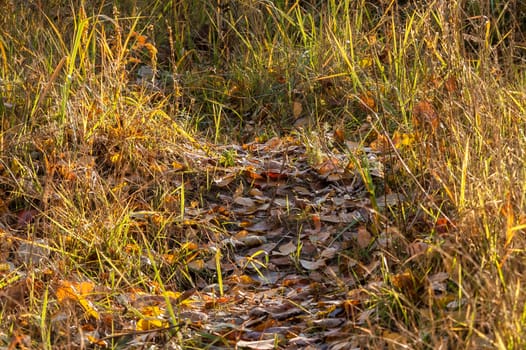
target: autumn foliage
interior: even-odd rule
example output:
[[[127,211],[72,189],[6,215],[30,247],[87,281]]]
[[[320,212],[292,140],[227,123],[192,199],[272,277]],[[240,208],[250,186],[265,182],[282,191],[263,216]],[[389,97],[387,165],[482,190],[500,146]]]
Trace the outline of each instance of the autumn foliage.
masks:
[[[103,1],[97,4],[80,1],[1,2],[0,24],[0,347],[8,349],[224,349],[517,349],[525,347],[525,229],[526,140],[523,129],[526,109],[524,29],[520,1],[471,2],[333,1],[182,1]]]

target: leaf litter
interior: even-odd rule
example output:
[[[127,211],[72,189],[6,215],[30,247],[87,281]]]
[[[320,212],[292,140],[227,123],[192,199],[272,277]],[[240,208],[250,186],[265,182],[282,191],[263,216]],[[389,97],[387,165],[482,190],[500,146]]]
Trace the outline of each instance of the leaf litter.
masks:
[[[58,307],[52,318],[52,325],[59,333],[68,329],[78,336],[78,344],[84,342],[100,348],[116,345],[137,348],[156,343],[168,346],[179,337],[208,348],[232,347],[254,349],[282,349],[318,348],[322,344],[328,349],[359,347],[365,334],[361,329],[381,320],[381,302],[376,298],[390,285],[408,298],[422,301],[423,305],[437,304],[452,310],[458,302],[448,291],[449,273],[439,272],[425,278],[418,276],[388,252],[394,240],[400,240],[388,218],[389,209],[403,203],[404,195],[394,193],[371,193],[359,171],[351,165],[351,158],[363,157],[374,180],[382,184],[385,170],[383,152],[355,144],[344,149],[317,149],[315,158],[301,139],[290,136],[236,146],[180,146],[177,152],[169,151],[164,162],[173,166],[159,166],[159,175],[179,188],[184,187],[188,198],[183,208],[168,194],[159,199],[167,210],[134,210],[129,214],[130,225],[138,229],[161,222],[168,214],[170,224],[159,231],[174,229],[186,233],[186,241],[181,241],[173,248],[161,251],[162,243],[145,249],[130,241],[126,246],[126,253],[140,259],[143,274],[171,271],[164,286],[151,279],[150,284],[122,291],[111,291],[72,274],[70,281],[54,279],[52,269],[40,268],[52,283],[48,290],[24,275],[24,268],[15,270],[6,251],[17,250],[20,263],[27,267],[37,262],[41,266],[54,248],[42,240],[32,249],[7,228],[3,231],[4,242],[13,242],[2,247],[4,285],[0,294],[1,304],[13,306],[13,298],[23,304],[29,293],[54,298]],[[432,250],[427,243],[416,241],[407,245],[408,261],[417,262]],[[221,166],[218,160],[225,151],[235,155],[230,166]],[[403,336],[391,329],[388,335],[403,343]],[[121,191],[131,185],[116,181],[115,191]],[[70,325],[70,315],[76,315],[79,324]],[[207,189],[198,201],[200,188],[206,185]],[[392,270],[390,278],[386,280],[384,274]],[[24,225],[31,225],[30,219],[24,219]]]

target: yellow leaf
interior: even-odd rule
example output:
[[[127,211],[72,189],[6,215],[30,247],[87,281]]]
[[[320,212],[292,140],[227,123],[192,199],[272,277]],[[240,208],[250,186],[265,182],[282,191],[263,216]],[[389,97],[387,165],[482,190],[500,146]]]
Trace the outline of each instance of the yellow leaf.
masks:
[[[176,161],[173,161],[172,163],[172,167],[174,171],[179,171],[184,169],[185,167],[185,165]]]
[[[370,58],[365,58],[361,60],[360,60],[359,64],[361,68],[368,68],[372,66],[372,59]]]
[[[141,310],[140,310],[143,316],[153,317],[157,317],[161,315],[163,313],[160,307],[156,306],[148,306],[141,308]]]
[[[141,247],[137,244],[130,244],[132,243],[128,244],[124,247],[124,251],[128,254],[136,254],[140,252],[141,251]]]
[[[57,289],[56,293],[57,301],[60,303],[67,299],[78,301],[81,296],[85,296],[92,292],[94,288],[94,284],[90,282],[77,282],[61,281],[60,285]]]
[[[87,338],[89,342],[93,345],[95,345],[101,348],[106,348],[108,347],[108,343],[104,340],[97,339],[97,338],[90,335],[87,335]]]
[[[141,319],[137,321],[136,328],[137,331],[143,331],[157,329],[161,329],[169,327],[169,323],[166,321],[158,319]]]
[[[411,290],[415,288],[416,284],[415,278],[411,270],[408,269],[402,273],[396,274],[392,276],[391,277],[391,281],[394,287],[395,287],[401,290]]]
[[[88,315],[96,319],[100,318],[99,313],[95,309],[92,304],[85,296],[89,295],[93,290],[95,286],[92,282],[77,282],[61,281],[60,285],[57,289],[56,294],[57,300],[59,304],[62,304],[64,301],[71,300],[78,302]]]
[[[85,296],[93,292],[95,286],[94,283],[90,282],[81,282],[77,284],[77,289],[81,295]]]
[[[113,153],[115,154],[111,155],[110,160],[112,163],[116,163],[121,159],[121,155],[118,153]]]
[[[397,149],[402,147],[403,146],[410,146],[414,144],[415,138],[414,134],[410,133],[401,133],[397,131],[393,135],[392,141],[394,145]]]
[[[100,317],[99,313],[95,309],[91,301],[88,300],[82,296],[79,296],[78,301],[79,303],[87,314],[92,317],[98,320],[100,319]]]
[[[158,51],[156,47],[150,43],[146,43],[144,46],[147,50],[152,58],[156,56]]]

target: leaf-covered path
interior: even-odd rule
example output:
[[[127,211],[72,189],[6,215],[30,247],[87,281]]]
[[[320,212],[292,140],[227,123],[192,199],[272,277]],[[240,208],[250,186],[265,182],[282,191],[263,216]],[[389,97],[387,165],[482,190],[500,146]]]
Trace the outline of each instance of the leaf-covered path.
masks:
[[[378,344],[406,342],[402,327],[391,316],[397,313],[404,314],[404,308],[416,305],[430,309],[430,315],[449,312],[457,306],[447,272],[417,275],[419,269],[411,270],[410,264],[429,261],[432,250],[422,239],[409,242],[390,221],[389,212],[406,204],[403,194],[388,192],[384,177],[384,168],[393,155],[349,142],[328,148],[330,135],[314,135],[312,141],[324,137],[324,142],[310,141],[291,136],[236,146],[199,146],[195,140],[178,146],[157,170],[163,180],[171,182],[175,190],[158,198],[164,210],[140,210],[141,204],[130,201],[127,226],[134,227],[128,235],[136,238],[123,245],[128,260],[140,260],[142,282],[134,288],[111,290],[93,280],[63,280],[52,280],[49,298],[56,300],[59,306],[52,321],[57,337],[67,333],[72,343],[121,348],[142,348],[148,344],[177,348],[181,342],[189,347],[209,348],[296,349],[312,348],[343,349],[371,343],[371,337],[378,337]],[[19,259],[37,260],[50,254],[46,242],[38,241],[21,253],[22,245],[17,247]],[[4,301],[29,293],[30,278],[24,278],[21,282],[8,286],[3,293]],[[105,257],[104,274],[119,279],[129,278]],[[161,223],[152,237],[140,230]],[[146,181],[138,191],[152,194],[153,188]],[[423,320],[423,330],[432,334],[439,330],[426,328]],[[107,165],[99,158],[101,172]]]

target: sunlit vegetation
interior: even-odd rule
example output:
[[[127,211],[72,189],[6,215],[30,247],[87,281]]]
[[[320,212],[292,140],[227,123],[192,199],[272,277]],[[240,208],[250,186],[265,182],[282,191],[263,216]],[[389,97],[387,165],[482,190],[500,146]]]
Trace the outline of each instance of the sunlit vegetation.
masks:
[[[224,349],[520,349],[526,347],[526,298],[524,290],[526,262],[526,7],[522,1],[228,0],[96,1],[0,1],[0,347],[8,349]]]

